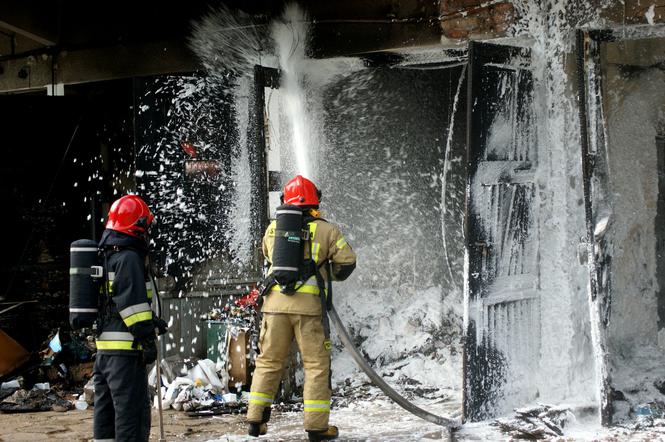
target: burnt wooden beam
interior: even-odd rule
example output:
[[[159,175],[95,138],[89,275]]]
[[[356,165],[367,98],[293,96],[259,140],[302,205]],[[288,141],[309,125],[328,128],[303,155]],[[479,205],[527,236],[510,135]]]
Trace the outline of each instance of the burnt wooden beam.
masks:
[[[53,48],[47,51],[33,52],[12,57],[0,58],[0,92],[9,92],[40,89],[55,82],[67,85],[152,75],[182,73],[199,70],[198,62],[183,42],[150,42],[133,45],[115,45],[106,47],[69,50]]]

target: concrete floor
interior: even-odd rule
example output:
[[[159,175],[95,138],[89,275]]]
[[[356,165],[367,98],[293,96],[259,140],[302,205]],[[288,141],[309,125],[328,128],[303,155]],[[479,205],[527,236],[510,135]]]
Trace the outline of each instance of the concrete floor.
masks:
[[[369,441],[435,440],[449,440],[449,434],[445,429],[423,421],[404,412],[389,400],[381,398],[374,398],[370,400],[360,400],[332,410],[331,423],[340,426],[340,440]],[[93,413],[91,408],[83,411],[23,413],[17,414],[0,414],[0,441],[41,441],[52,440],[87,441],[91,439]],[[165,414],[166,441],[182,440],[193,441],[232,441],[236,442],[258,440],[247,436],[244,415],[231,415],[195,418],[188,417],[182,412],[167,410]],[[273,412],[268,435],[259,439],[274,441],[306,441],[307,437],[302,427],[302,412]],[[449,402],[445,404],[436,404],[432,411],[443,413],[459,406]],[[151,440],[158,440],[157,414],[153,410]]]
[[[331,423],[340,426],[340,441],[382,442],[443,440],[448,441],[490,441],[511,440],[509,436],[501,432],[489,422],[467,424],[451,435],[447,430],[419,419],[405,412],[389,400],[381,398],[373,398],[369,400],[356,400],[334,409],[331,418]],[[92,409],[82,411],[74,410],[62,413],[52,412],[14,414],[0,414],[0,442],[11,441],[90,441],[92,436]],[[180,411],[168,410],[165,414],[166,441],[191,441],[240,442],[257,441],[247,436],[244,415],[232,415],[197,418],[190,418]],[[565,430],[566,436],[553,439],[557,441],[644,441],[665,440],[665,427],[661,425],[646,430],[638,431],[621,428],[601,428],[594,424],[578,421]],[[306,434],[302,428],[302,412],[279,412],[273,411],[268,434],[258,441],[306,441]],[[423,402],[418,405],[424,406],[434,413],[452,415],[460,403],[452,401]],[[158,440],[157,415],[153,411],[151,440]]]

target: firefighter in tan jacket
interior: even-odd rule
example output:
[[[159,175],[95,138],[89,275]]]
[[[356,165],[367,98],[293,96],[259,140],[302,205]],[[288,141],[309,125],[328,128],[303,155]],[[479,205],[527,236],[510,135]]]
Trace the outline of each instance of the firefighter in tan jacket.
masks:
[[[259,340],[260,355],[257,359],[251,387],[248,413],[249,435],[256,436],[265,434],[272,404],[281,380],[285,361],[290,353],[291,342],[295,336],[302,357],[305,375],[304,386],[304,426],[311,441],[334,439],[338,434],[337,428],[329,425],[331,389],[330,380],[330,351],[329,328],[325,309],[329,268],[333,270],[332,280],[345,280],[355,268],[356,256],[340,231],[333,225],[320,218],[318,208],[321,194],[312,182],[300,176],[295,176],[284,188],[282,202],[291,206],[297,206],[303,210],[303,230],[308,234],[304,246],[303,262],[313,263],[320,273],[303,279],[291,293],[284,293],[284,288],[276,284],[272,286],[264,297],[262,309],[263,315]],[[278,268],[272,265],[276,234],[281,234],[274,220],[263,237],[263,254],[271,265],[270,276]]]

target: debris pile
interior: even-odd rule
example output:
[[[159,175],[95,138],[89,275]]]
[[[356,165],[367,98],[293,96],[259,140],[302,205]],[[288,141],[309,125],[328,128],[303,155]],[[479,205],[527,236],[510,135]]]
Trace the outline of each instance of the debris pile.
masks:
[[[41,361],[39,369],[39,377],[53,383],[63,383],[67,388],[80,389],[87,379],[92,378],[93,362],[93,356],[96,350],[94,338],[83,333],[56,331],[49,338],[39,353]]]
[[[50,384],[36,384],[31,390],[21,389],[4,389],[0,390],[0,396],[12,392],[0,402],[0,411],[7,413],[15,413],[45,411],[57,411],[62,412],[70,410],[74,408],[73,403],[69,400],[63,398],[61,394],[55,390],[50,388]]]
[[[93,403],[94,391],[91,380],[93,373],[93,358],[95,350],[94,338],[81,333],[70,333],[55,329],[43,343],[39,352],[29,353],[5,334],[3,350],[0,355],[4,369],[0,374],[3,381],[0,387],[0,411],[7,413],[45,411],[65,411],[75,408],[84,409]]]
[[[199,415],[210,414],[240,413],[246,409],[248,393],[243,391],[243,387],[248,388],[251,381],[250,368],[256,356],[258,291],[256,289],[239,299],[232,300],[222,309],[214,309],[202,318],[208,322],[209,340],[215,343],[208,350],[208,359],[199,360],[195,359],[182,360],[176,357],[161,360],[162,378],[159,383],[164,407]],[[74,408],[83,410],[94,404],[93,363],[96,350],[94,339],[83,331],[76,332],[54,329],[37,352],[30,353],[4,333],[0,332],[0,382],[0,412],[20,412],[53,410],[66,411]],[[152,369],[149,380],[155,394],[157,390],[156,368]]]
[[[516,409],[514,417],[497,419],[495,423],[501,430],[516,438],[541,439],[563,436],[563,429],[567,424],[575,421],[575,417],[568,407],[560,407],[545,405],[538,405],[538,406]]]
[[[228,387],[229,376],[222,364],[215,364],[211,359],[178,361],[177,359],[171,358],[161,361],[162,375],[161,384],[162,404],[164,408],[172,408],[179,411],[184,411],[192,415],[242,413],[246,408],[248,394],[238,394],[229,392]],[[156,368],[153,368],[149,376],[149,384],[156,389]],[[157,407],[157,396],[153,405]]]
[[[200,318],[206,321],[208,330],[207,357],[224,367],[229,377],[229,385],[239,391],[251,383],[251,369],[257,356],[258,342],[258,307],[259,291],[255,288],[239,299],[231,300],[221,309],[215,308]]]
[[[163,359],[160,364],[162,375],[160,386],[163,407],[186,412],[190,415],[197,416],[237,413],[245,412],[249,394],[242,387],[250,387],[250,368],[256,356],[258,290],[255,289],[238,300],[231,300],[222,308],[214,308],[199,318],[207,323],[208,337],[207,359],[198,360],[194,358],[183,360],[173,357]],[[156,367],[149,374],[149,384],[157,391],[157,383]],[[157,408],[157,396],[153,402]]]
[[[203,320],[224,322],[229,327],[233,326],[245,329],[251,329],[255,327],[257,318],[257,310],[259,293],[257,289],[253,289],[249,293],[242,297],[233,301],[229,301],[223,308],[214,308],[205,314],[201,315],[201,319]]]

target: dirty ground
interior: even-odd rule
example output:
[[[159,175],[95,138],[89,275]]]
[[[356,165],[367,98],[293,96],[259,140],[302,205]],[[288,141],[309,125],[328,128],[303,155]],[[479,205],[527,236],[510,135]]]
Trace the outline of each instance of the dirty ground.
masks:
[[[333,409],[331,422],[340,427],[341,441],[412,441],[445,440],[459,441],[504,440],[519,440],[500,431],[499,427],[488,422],[469,424],[451,435],[446,431],[406,413],[385,397],[377,396],[347,402],[342,400],[339,407]],[[0,441],[45,441],[49,440],[86,441],[91,440],[92,418],[93,414],[91,409],[80,411],[3,414],[1,418]],[[237,442],[257,440],[246,436],[246,427],[243,415],[231,415],[197,418],[192,418],[181,412],[168,409],[165,413],[165,424],[166,440]],[[665,436],[665,426],[659,425],[643,430],[632,430],[624,428],[603,428],[585,421],[587,417],[574,422],[566,428],[563,436],[547,438],[556,441],[620,441],[624,440],[641,441],[663,440]],[[267,441],[306,441],[302,426],[302,413],[274,411],[268,434],[258,440]],[[441,414],[453,414],[461,405],[455,400],[418,400],[419,405]],[[153,411],[151,440],[158,439],[157,416]]]

